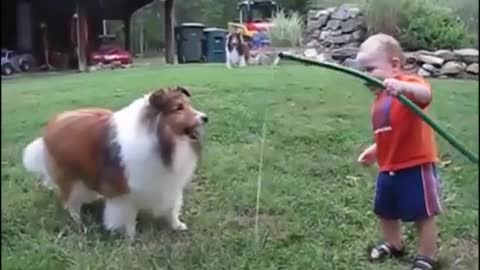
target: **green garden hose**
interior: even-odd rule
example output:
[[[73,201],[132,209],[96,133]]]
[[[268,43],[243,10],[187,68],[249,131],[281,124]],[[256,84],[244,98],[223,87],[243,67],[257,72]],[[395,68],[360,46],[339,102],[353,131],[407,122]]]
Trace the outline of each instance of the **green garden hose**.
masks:
[[[477,156],[469,151],[456,139],[450,134],[442,128],[429,117],[414,103],[403,95],[398,95],[397,97],[399,101],[412,110],[441,136],[466,157],[471,161],[478,164],[479,160]],[[286,52],[281,52],[279,55],[280,58],[284,58],[303,63],[327,68],[333,70],[343,72],[366,81],[370,85],[377,86],[383,90],[383,82],[375,78],[369,76],[355,69],[349,68],[332,63],[318,61],[294,55],[290,53]]]

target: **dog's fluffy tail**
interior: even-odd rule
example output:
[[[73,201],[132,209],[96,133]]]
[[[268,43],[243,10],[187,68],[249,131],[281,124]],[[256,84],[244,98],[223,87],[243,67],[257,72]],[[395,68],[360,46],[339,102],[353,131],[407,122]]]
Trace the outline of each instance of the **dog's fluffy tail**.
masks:
[[[47,155],[48,155],[43,138],[39,137],[26,146],[23,152],[23,165],[27,171],[31,172],[37,176],[42,180],[42,184],[49,188],[53,188],[54,184],[50,175],[48,171],[47,162]]]

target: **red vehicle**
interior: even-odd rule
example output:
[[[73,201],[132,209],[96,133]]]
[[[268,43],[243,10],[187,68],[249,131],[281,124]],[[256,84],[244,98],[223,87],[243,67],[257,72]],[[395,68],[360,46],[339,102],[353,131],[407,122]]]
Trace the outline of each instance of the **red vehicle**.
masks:
[[[237,9],[239,12],[238,18],[233,23],[229,23],[229,28],[235,29],[240,31],[248,40],[252,38],[257,32],[267,30],[273,26],[272,19],[278,11],[279,7],[275,1],[267,0],[245,0],[238,3]]]
[[[105,64],[119,63],[124,65],[133,63],[133,58],[131,54],[126,50],[121,47],[118,43],[115,35],[104,35],[100,36],[101,44],[98,49],[95,50],[89,53],[89,63],[93,65],[100,64]]]

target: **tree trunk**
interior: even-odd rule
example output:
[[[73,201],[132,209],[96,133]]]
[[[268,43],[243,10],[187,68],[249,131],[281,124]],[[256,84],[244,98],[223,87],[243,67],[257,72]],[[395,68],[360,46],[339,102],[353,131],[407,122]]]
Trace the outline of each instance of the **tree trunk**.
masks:
[[[140,42],[139,47],[140,45],[139,51],[140,49],[140,54],[143,58],[144,54],[144,41],[145,43],[144,36],[144,21],[142,20],[140,20],[140,25],[139,29],[140,35]]]
[[[125,44],[125,50],[130,51],[130,23],[131,15],[129,15],[123,20],[124,26],[124,30]]]
[[[174,7],[175,1],[173,0],[166,0],[165,3],[165,34],[166,56],[166,62],[169,64],[174,64],[175,60],[175,39],[174,26]]]
[[[82,35],[83,37],[82,33],[87,29],[83,29],[82,22],[82,21],[86,19],[85,14],[85,9],[80,5],[80,1],[78,0],[77,0],[76,5],[76,12],[77,16],[76,25],[77,48],[77,52],[78,66],[79,71],[83,72],[87,70],[86,48],[85,40],[83,40]]]

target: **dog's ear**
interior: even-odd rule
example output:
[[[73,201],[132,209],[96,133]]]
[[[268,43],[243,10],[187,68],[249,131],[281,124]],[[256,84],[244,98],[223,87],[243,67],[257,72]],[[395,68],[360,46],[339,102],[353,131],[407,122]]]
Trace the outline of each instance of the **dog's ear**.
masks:
[[[176,89],[176,91],[178,91],[182,93],[188,97],[191,97],[191,95],[189,91],[185,88],[180,86],[177,86]]]
[[[154,107],[154,108],[161,109],[164,107],[166,98],[166,93],[165,89],[161,89],[154,91],[150,96],[149,101],[150,105]]]

